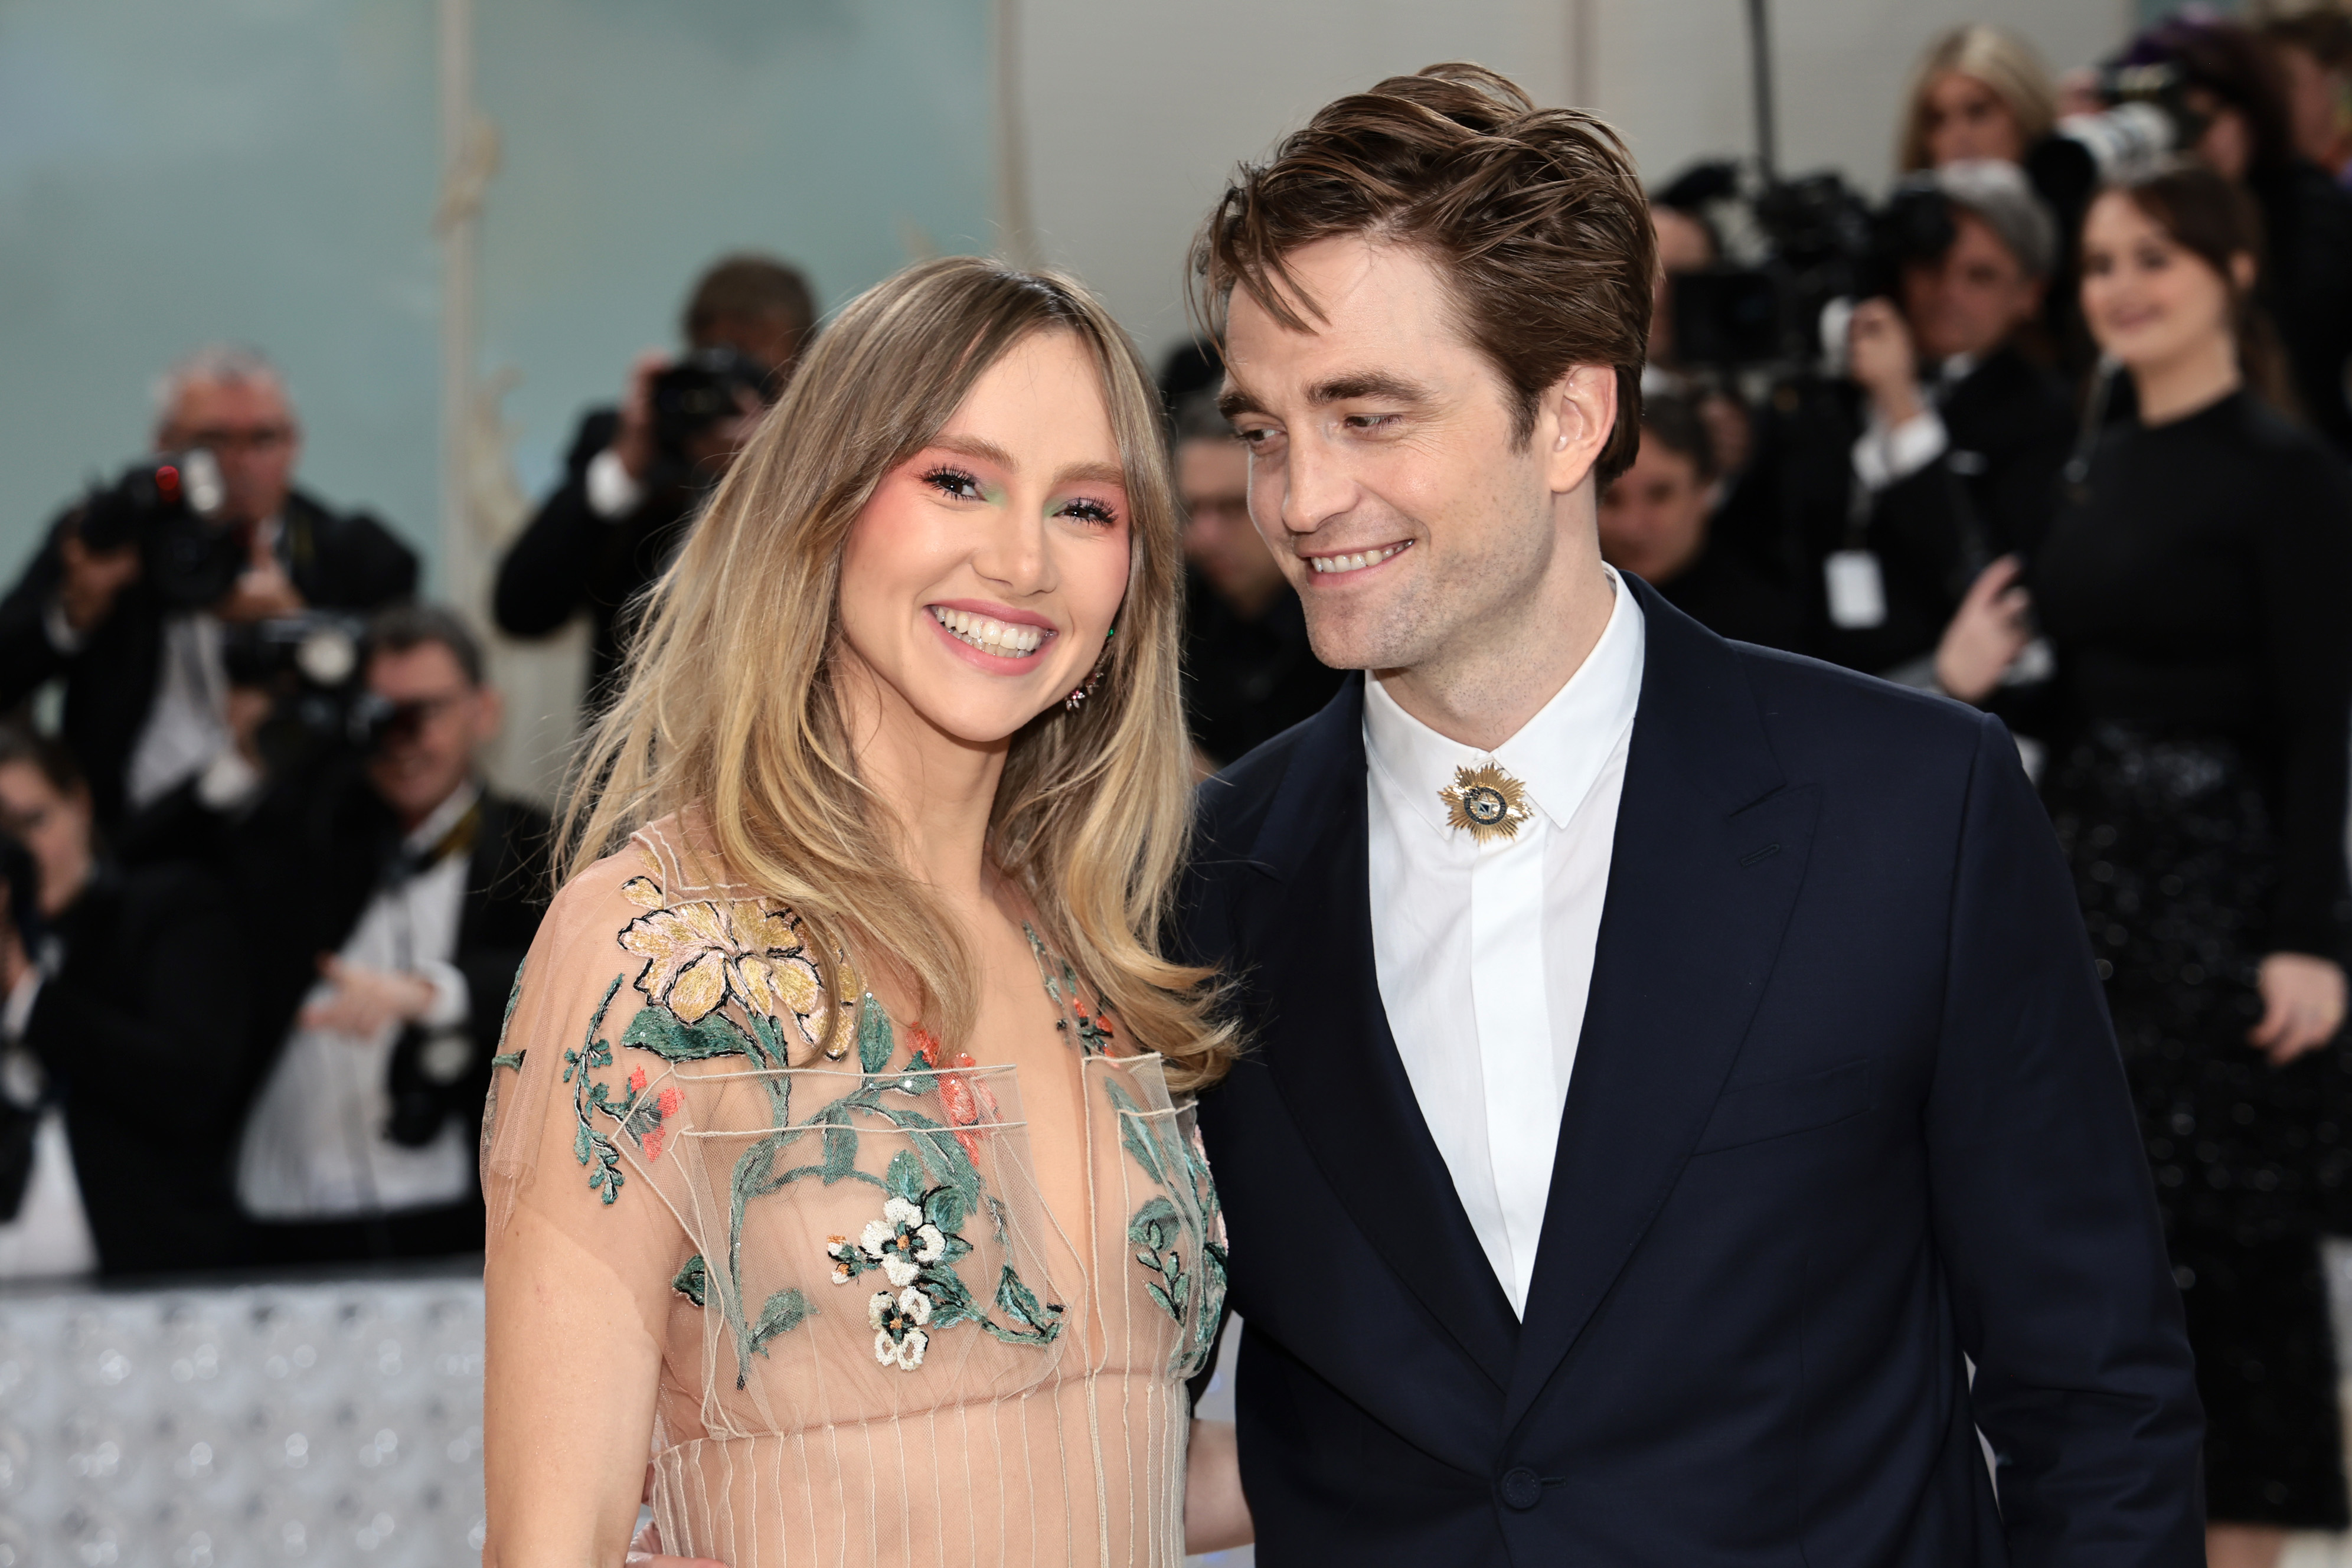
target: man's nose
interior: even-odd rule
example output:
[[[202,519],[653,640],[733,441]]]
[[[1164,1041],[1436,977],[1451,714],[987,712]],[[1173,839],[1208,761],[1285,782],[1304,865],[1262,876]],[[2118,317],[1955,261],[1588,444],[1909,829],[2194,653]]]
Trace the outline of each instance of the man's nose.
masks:
[[[1348,508],[1355,489],[1343,463],[1318,440],[1294,441],[1283,471],[1283,489],[1279,514],[1283,529],[1291,533],[1310,533],[1331,518]]]

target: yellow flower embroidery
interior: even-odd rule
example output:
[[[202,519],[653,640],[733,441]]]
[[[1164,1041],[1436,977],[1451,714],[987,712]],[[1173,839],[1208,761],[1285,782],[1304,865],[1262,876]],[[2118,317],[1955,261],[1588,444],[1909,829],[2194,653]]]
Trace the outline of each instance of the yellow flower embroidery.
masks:
[[[753,900],[704,900],[653,910],[631,922],[618,936],[621,946],[649,960],[635,985],[650,1001],[667,1007],[684,1024],[697,1024],[730,997],[751,1012],[767,1016],[793,1015],[805,1037],[812,1038],[808,1019],[824,1006],[823,987],[800,940],[799,923],[789,911],[766,908]]]

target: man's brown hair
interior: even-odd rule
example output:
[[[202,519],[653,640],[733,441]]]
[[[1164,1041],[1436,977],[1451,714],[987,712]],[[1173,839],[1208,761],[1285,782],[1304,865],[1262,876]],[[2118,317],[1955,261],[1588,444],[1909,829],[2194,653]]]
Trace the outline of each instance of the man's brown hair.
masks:
[[[1221,344],[1232,290],[1238,285],[1284,326],[1305,331],[1321,313],[1286,263],[1300,247],[1348,234],[1419,247],[1450,285],[1465,334],[1500,372],[1513,396],[1517,439],[1529,438],[1542,394],[1580,363],[1616,368],[1619,403],[1616,426],[1595,468],[1603,485],[1632,463],[1641,437],[1640,378],[1649,326],[1656,246],[1643,188],[1621,138],[1605,122],[1577,110],[1540,110],[1510,80],[1477,65],[1448,62],[1333,101],[1278,145],[1268,161],[1242,167],[1193,242],[1194,306]]]
[[[815,304],[807,280],[798,269],[774,258],[749,252],[725,256],[710,266],[697,282],[680,322],[688,342],[698,342],[730,321],[772,320],[788,324],[797,346],[804,346],[815,321]]]

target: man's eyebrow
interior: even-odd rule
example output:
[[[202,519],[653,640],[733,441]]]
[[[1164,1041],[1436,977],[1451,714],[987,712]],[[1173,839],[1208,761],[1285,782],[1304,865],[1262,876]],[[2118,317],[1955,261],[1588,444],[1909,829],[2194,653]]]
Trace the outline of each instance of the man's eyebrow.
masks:
[[[1367,399],[1418,404],[1431,400],[1428,389],[1391,373],[1367,372],[1340,375],[1319,384],[1309,390],[1309,401],[1317,405]]]
[[[1217,413],[1230,421],[1246,414],[1264,414],[1267,412],[1253,395],[1229,381],[1216,400]]]

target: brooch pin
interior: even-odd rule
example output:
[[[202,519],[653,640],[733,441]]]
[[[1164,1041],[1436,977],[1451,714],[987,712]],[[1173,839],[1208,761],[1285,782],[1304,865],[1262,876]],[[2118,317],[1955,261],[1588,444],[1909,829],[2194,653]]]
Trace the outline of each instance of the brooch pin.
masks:
[[[1468,830],[1479,845],[1496,839],[1512,839],[1531,814],[1525,802],[1525,786],[1491,761],[1477,769],[1457,768],[1454,784],[1438,794],[1449,809],[1448,826],[1453,828]]]

